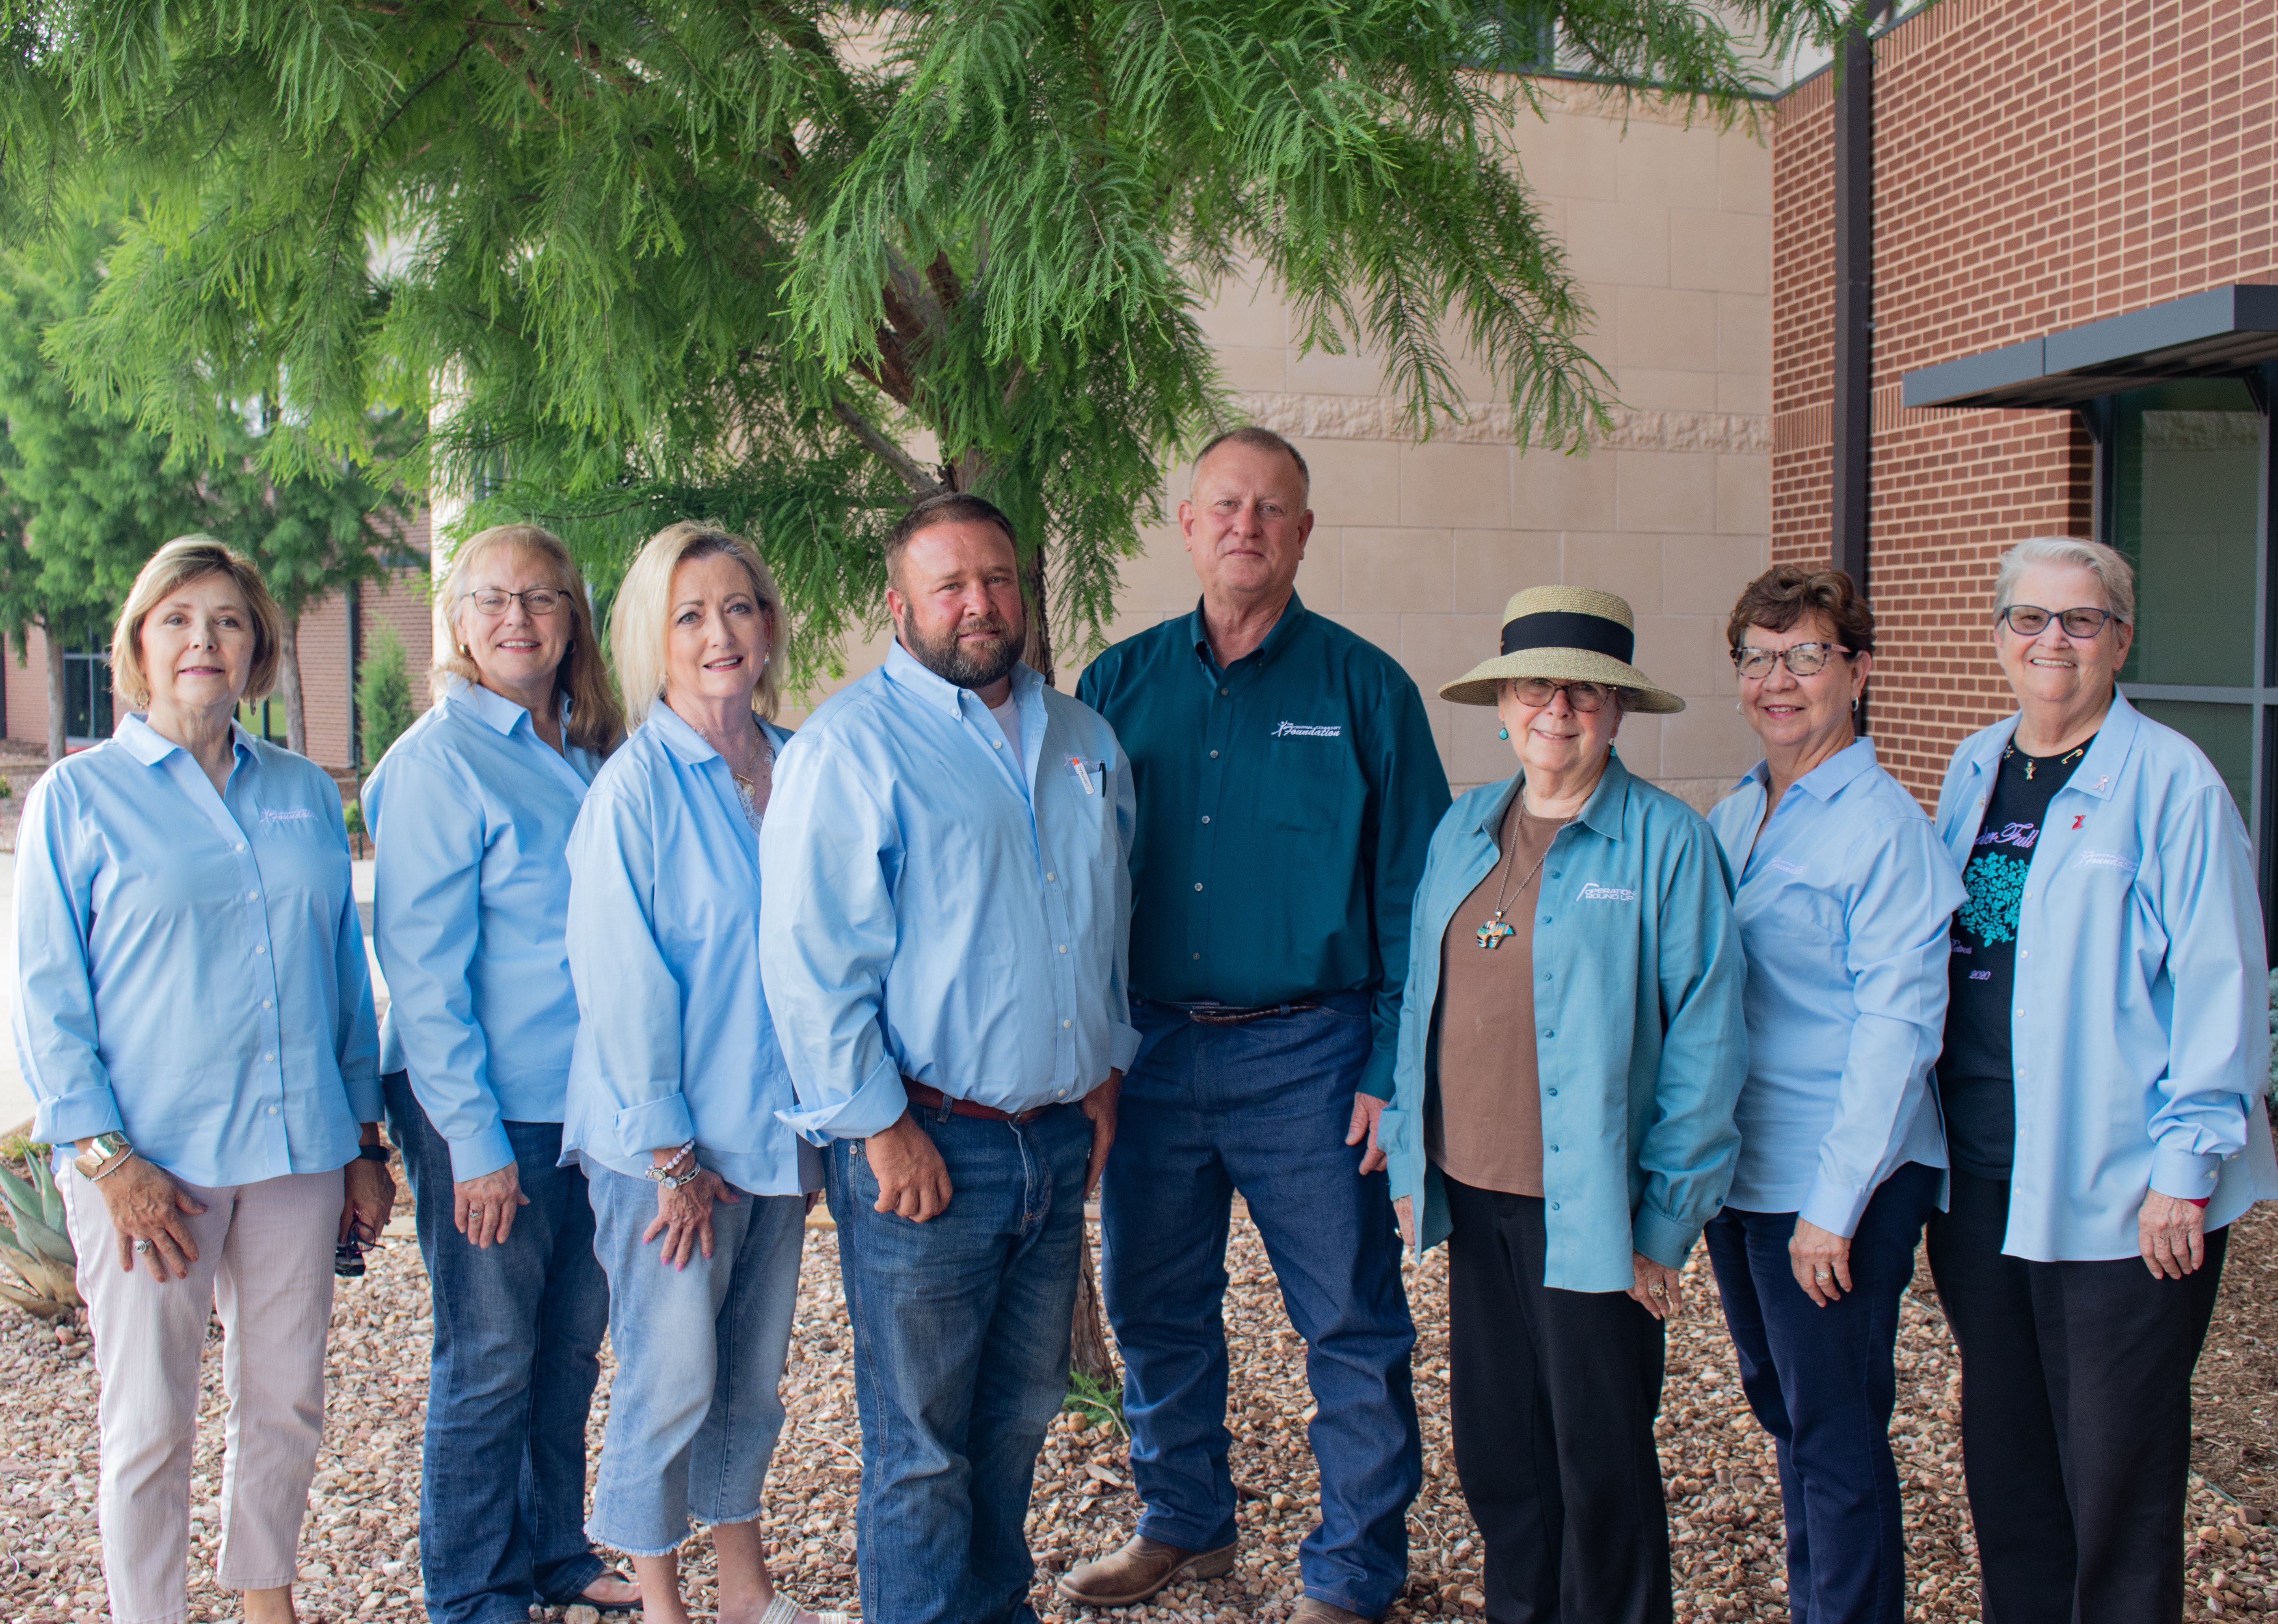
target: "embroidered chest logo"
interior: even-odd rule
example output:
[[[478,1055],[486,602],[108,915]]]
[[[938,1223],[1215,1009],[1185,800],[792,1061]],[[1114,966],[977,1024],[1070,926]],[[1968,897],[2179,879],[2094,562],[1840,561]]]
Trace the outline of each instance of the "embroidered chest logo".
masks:
[[[1342,735],[1342,725],[1300,724],[1284,720],[1269,734],[1270,737],[1339,738]]]
[[[311,809],[297,808],[267,809],[264,811],[259,820],[264,826],[306,820],[316,820],[317,814]]]
[[[1793,875],[1802,875],[1805,872],[1803,865],[1786,858],[1775,858],[1769,859],[1767,865],[1770,870]]]
[[[1586,882],[1577,895],[1577,901],[1590,901],[1635,902],[1637,894],[1634,889],[1603,886],[1594,882]]]

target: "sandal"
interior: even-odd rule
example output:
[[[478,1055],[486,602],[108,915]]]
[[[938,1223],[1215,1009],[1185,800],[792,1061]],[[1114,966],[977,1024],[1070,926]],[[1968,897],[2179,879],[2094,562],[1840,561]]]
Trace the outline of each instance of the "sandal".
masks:
[[[606,1569],[603,1573],[596,1576],[567,1605],[590,1606],[604,1613],[615,1612],[637,1613],[643,1611],[643,1599],[637,1595],[631,1602],[605,1603],[592,1597],[589,1593],[592,1585],[606,1581],[614,1581],[638,1589],[638,1579],[614,1569]]]
[[[768,1608],[761,1615],[759,1624],[795,1624],[802,1612],[807,1612],[788,1597],[780,1588],[774,1592]],[[859,1624],[852,1615],[841,1612],[814,1612],[810,1614],[821,1624]]]

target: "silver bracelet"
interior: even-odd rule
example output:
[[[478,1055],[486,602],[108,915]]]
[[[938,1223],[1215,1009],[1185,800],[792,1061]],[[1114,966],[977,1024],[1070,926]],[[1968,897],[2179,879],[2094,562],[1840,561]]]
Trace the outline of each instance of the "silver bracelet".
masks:
[[[697,1141],[692,1138],[677,1148],[666,1163],[653,1165],[645,1170],[647,1178],[669,1189],[674,1189],[693,1178],[698,1170],[692,1167],[689,1172],[676,1178],[675,1173],[684,1163],[693,1161]]]

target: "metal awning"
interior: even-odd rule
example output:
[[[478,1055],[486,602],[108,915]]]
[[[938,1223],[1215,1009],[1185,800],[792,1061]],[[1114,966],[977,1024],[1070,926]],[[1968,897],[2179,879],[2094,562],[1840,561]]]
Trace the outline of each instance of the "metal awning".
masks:
[[[2064,408],[2113,393],[2164,381],[2234,375],[2278,358],[2278,286],[2235,285],[2165,302],[2148,309],[1907,373],[1903,377],[1905,408]]]

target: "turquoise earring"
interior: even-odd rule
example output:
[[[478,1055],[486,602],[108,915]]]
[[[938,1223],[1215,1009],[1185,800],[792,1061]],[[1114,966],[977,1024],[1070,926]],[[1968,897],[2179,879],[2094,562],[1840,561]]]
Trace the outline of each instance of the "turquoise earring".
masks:
[[[1507,727],[1499,728],[1498,739],[1507,741],[1510,736]]]

